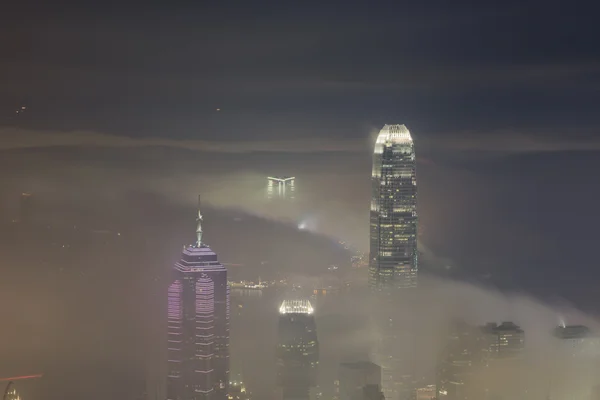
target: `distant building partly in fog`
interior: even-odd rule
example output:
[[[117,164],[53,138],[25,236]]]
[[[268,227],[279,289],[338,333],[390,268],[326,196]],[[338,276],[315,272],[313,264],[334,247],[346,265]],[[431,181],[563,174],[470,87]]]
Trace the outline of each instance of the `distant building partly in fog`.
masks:
[[[379,387],[381,384],[381,367],[371,362],[365,361],[355,362],[341,363],[339,367],[339,400],[352,400],[354,396],[356,396],[358,392],[362,392],[364,386],[369,385],[376,385]]]
[[[600,356],[600,337],[589,329],[588,327],[581,325],[574,325],[570,326],[560,326],[554,329],[554,336],[561,340],[566,351],[574,356],[581,357],[596,357]]]
[[[225,400],[228,394],[229,378],[229,288],[227,282],[227,270],[218,260],[216,255],[202,240],[202,216],[199,208],[198,213],[195,243],[184,247],[181,260],[175,264],[173,282],[168,289],[168,363],[167,400]]]
[[[277,363],[278,384],[282,388],[283,400],[308,400],[310,396],[310,388],[316,386],[316,382],[319,359],[319,348],[312,304],[307,300],[285,300],[279,310],[280,314],[278,328]]]
[[[488,390],[488,383],[494,383],[494,381],[483,380],[482,371],[489,370],[485,367],[498,367],[512,369],[518,365],[523,352],[525,339],[524,332],[520,327],[511,322],[504,322],[499,325],[495,323],[489,323],[484,326],[478,327],[461,322],[455,322],[451,327],[447,336],[445,345],[437,367],[437,400],[464,400],[484,397],[484,390]],[[492,391],[491,395],[499,389],[493,386]],[[518,386],[515,382],[511,382],[514,386]]]
[[[267,177],[267,200],[295,200],[295,177]]]
[[[489,359],[500,358],[498,359],[517,357],[521,355],[524,349],[525,337],[524,331],[518,326],[512,322],[503,322],[499,325],[495,323],[487,323],[482,329],[489,345]]]
[[[369,284],[372,290],[388,292],[398,289],[413,288],[417,286],[418,263],[417,256],[417,188],[415,151],[412,137],[405,125],[385,125],[380,131],[375,144],[371,179],[372,193],[370,211],[370,247]]]

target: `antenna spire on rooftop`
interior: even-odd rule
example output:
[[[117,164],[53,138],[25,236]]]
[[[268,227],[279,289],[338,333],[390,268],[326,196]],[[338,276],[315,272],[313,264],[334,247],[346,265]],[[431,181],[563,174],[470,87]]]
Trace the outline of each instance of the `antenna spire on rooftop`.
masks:
[[[202,243],[202,236],[203,232],[202,229],[202,225],[203,217],[201,211],[201,198],[199,194],[198,196],[198,213],[196,221],[197,221],[196,234],[196,247],[201,247]]]

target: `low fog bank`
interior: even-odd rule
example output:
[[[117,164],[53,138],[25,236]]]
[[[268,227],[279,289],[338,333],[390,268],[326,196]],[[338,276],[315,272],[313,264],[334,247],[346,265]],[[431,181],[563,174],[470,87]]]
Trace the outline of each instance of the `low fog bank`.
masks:
[[[180,150],[36,149],[4,152],[0,162],[2,222],[9,225],[19,213],[19,193],[32,192],[36,224],[35,239],[16,246],[9,233],[1,238],[3,277],[0,281],[0,314],[5,324],[0,349],[3,377],[41,372],[47,375],[30,392],[49,399],[125,397],[143,391],[147,360],[162,360],[159,350],[149,356],[163,339],[164,302],[170,267],[179,258],[182,244],[193,241],[196,197],[200,192],[205,202],[205,237],[223,262],[245,265],[229,267],[233,276],[252,277],[282,271],[303,287],[336,285],[348,278],[326,268],[348,259],[349,252],[338,244],[339,239],[362,251],[367,250],[370,153],[305,155],[211,154]],[[412,332],[417,340],[399,342],[397,351],[417,350],[416,374],[431,383],[450,320],[460,319],[473,324],[511,320],[524,328],[526,336],[526,365],[537,392],[545,390],[544,378],[551,376],[556,390],[568,391],[575,375],[581,377],[580,387],[587,389],[592,378],[576,369],[590,364],[572,360],[556,351],[556,342],[550,331],[562,321],[599,329],[594,314],[598,303],[595,245],[597,241],[597,194],[580,173],[591,170],[596,160],[566,157],[560,171],[534,167],[553,155],[515,159],[479,164],[453,163],[435,158],[419,164],[420,247],[423,257],[420,291],[396,302],[390,313]],[[366,269],[342,270],[352,276],[352,290],[317,301],[317,321],[322,352],[321,386],[325,392],[331,388],[339,362],[366,358],[379,333],[369,319],[378,308],[365,292]],[[242,299],[244,317],[232,316],[232,346],[253,391],[269,399],[274,385],[274,352],[279,294],[255,299]],[[264,201],[267,175],[297,175],[298,203],[274,207]],[[554,177],[562,174],[579,177],[563,181],[565,192],[557,193]],[[570,194],[590,190],[590,196],[575,201]],[[299,221],[310,221],[307,231],[298,230]],[[593,309],[589,315],[577,309]],[[567,300],[542,301],[538,298]],[[568,207],[569,213],[556,213]]]
[[[390,354],[404,355],[401,368],[412,373],[420,385],[436,384],[436,369],[449,339],[450,326],[458,320],[473,326],[480,326],[490,322],[513,321],[525,331],[525,350],[521,359],[516,363],[495,364],[485,371],[479,371],[475,374],[474,381],[485,379],[485,384],[497,393],[529,399],[546,399],[549,392],[558,399],[588,399],[590,391],[600,378],[600,358],[589,355],[576,359],[561,341],[553,336],[553,330],[560,324],[585,325],[600,334],[600,320],[566,304],[548,304],[524,293],[506,293],[479,285],[431,276],[422,276],[419,291],[396,298],[390,305],[378,303],[365,292],[361,295],[354,292],[340,299],[322,302],[317,309],[317,327],[322,351],[323,387],[327,387],[335,379],[339,362],[373,359],[372,350],[381,333],[373,319],[373,315],[384,315],[394,319],[403,335],[395,343],[394,348],[388,349]]]

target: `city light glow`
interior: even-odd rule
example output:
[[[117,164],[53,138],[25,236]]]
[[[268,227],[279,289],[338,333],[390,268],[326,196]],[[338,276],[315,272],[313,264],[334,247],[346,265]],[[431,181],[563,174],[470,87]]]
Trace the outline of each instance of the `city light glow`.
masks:
[[[313,314],[314,310],[309,300],[284,300],[282,304],[279,309],[280,314],[288,314],[292,313],[301,314]]]

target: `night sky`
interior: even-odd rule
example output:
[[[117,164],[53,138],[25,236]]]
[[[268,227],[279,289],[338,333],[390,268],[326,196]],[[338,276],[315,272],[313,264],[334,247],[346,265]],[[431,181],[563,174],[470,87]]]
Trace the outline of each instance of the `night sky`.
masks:
[[[4,80],[0,89],[1,123],[47,130],[82,130],[141,138],[157,137],[174,139],[250,141],[299,138],[362,139],[366,131],[388,122],[405,122],[421,140],[446,140],[472,142],[465,132],[481,136],[508,129],[505,146],[519,147],[522,135],[531,141],[576,140],[595,134],[600,70],[597,38],[600,33],[594,18],[598,9],[584,2],[512,1],[496,2],[458,1],[406,2],[259,2],[145,2],[104,2],[82,1],[62,9],[34,1],[14,2],[3,12],[0,73]],[[16,121],[14,112],[21,104],[29,107],[28,121]]]
[[[402,2],[145,2],[79,2],[63,8],[42,2],[12,2],[0,17],[0,131],[4,173],[4,210],[9,210],[18,190],[59,193],[94,189],[116,200],[126,190],[154,190],[168,200],[191,208],[198,188],[189,181],[244,181],[275,172],[299,175],[329,202],[319,212],[325,234],[348,233],[359,247],[366,246],[370,156],[373,134],[385,123],[406,123],[414,136],[418,158],[422,244],[469,278],[491,275],[503,287],[543,292],[588,301],[594,290],[589,282],[599,278],[597,252],[600,192],[598,181],[600,139],[597,115],[600,98],[600,31],[596,19],[598,7],[591,2],[511,1],[496,2],[464,1]],[[218,188],[207,196],[211,206],[247,207],[251,201]],[[331,218],[328,210],[346,211]],[[214,187],[203,183],[204,193]]]

